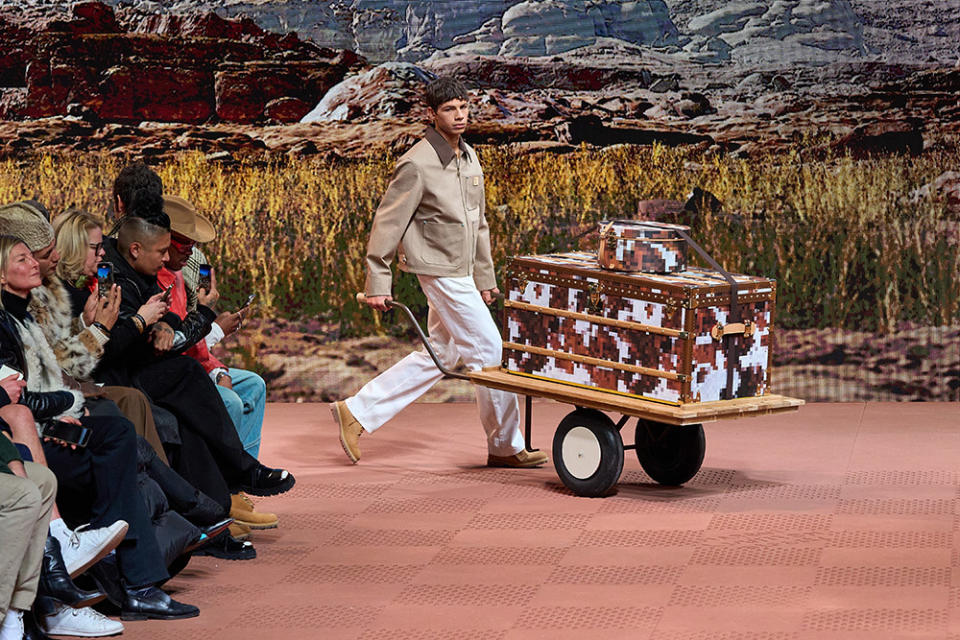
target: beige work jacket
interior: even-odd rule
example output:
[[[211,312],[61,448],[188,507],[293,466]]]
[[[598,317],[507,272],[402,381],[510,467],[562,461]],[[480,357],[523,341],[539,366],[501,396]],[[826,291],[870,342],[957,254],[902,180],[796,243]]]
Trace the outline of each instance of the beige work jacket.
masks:
[[[483,173],[475,151],[461,139],[459,157],[434,127],[428,127],[424,137],[400,158],[391,181],[375,214],[366,254],[367,275],[365,289],[366,296],[390,295],[392,282],[390,266],[396,254],[400,270],[422,275],[456,277],[472,276],[480,291],[496,287],[485,208]]]

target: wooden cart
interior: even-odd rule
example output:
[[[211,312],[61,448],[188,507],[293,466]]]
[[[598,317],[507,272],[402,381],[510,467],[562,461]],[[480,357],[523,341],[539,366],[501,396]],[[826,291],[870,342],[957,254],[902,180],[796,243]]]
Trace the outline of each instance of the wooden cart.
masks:
[[[532,397],[545,398],[573,405],[577,408],[562,419],[555,432],[552,447],[552,459],[561,482],[577,495],[595,497],[607,494],[617,483],[621,475],[626,450],[634,449],[644,471],[656,482],[666,485],[680,485],[694,477],[701,467],[705,452],[703,423],[798,410],[804,400],[775,395],[674,405],[515,374],[496,367],[464,374],[452,371],[443,366],[410,309],[401,303],[392,300],[389,305],[403,311],[419,335],[429,355],[446,377],[464,379],[478,385],[516,393],[525,397],[525,446],[531,450]],[[621,432],[631,418],[636,418],[634,445],[624,445]],[[619,421],[615,423],[605,412],[621,414]]]

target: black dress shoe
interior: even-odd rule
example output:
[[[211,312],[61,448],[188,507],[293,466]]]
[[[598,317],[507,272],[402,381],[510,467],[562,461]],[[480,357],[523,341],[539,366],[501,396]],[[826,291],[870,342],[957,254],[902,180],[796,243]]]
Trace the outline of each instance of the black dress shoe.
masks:
[[[127,589],[125,600],[121,608],[120,619],[126,621],[131,621],[152,619],[171,620],[195,617],[199,615],[199,609],[194,606],[180,603],[172,599],[164,592],[155,586],[136,590]]]
[[[82,608],[99,602],[107,596],[99,590],[85,591],[77,587],[71,579],[66,569],[62,556],[58,539],[48,534],[44,549],[35,607],[43,615],[51,615],[57,608],[57,602],[73,608]]]
[[[24,629],[23,640],[51,640],[51,638],[43,631],[38,623],[33,611],[24,611],[23,618],[23,623]]]
[[[284,469],[273,469],[260,464],[249,473],[245,483],[240,487],[244,492],[258,496],[271,496],[287,492],[295,485],[295,477]]]
[[[207,544],[194,551],[192,555],[203,556],[211,556],[228,560],[250,560],[256,558],[256,550],[251,542],[238,540],[227,533],[222,533]]]
[[[214,524],[200,529],[201,533],[199,537],[188,545],[183,551],[183,555],[188,555],[193,551],[207,545],[213,540],[228,530],[229,526],[234,522],[234,518],[227,518]]]

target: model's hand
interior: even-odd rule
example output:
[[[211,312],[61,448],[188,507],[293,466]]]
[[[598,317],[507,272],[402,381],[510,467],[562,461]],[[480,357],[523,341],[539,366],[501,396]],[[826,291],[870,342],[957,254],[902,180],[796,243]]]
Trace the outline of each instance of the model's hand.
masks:
[[[14,404],[18,402],[22,391],[26,387],[26,382],[18,379],[18,374],[14,374],[0,380],[0,388],[3,388],[10,400],[10,402]]]
[[[222,387],[229,389],[233,389],[232,384],[232,378],[228,375],[222,375],[219,379],[216,384]]]
[[[365,303],[372,308],[381,311],[387,311],[389,308],[387,303],[392,301],[392,296],[368,296],[363,299]]]
[[[500,293],[498,287],[493,288],[488,290],[481,291],[481,296],[485,304],[489,305],[495,300],[496,296]]]

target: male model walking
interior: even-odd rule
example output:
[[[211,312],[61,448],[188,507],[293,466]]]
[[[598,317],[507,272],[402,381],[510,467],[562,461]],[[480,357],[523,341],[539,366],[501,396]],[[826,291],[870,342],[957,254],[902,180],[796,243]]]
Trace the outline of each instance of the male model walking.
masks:
[[[442,77],[426,86],[425,97],[433,123],[421,140],[399,159],[392,179],[377,210],[367,248],[365,302],[374,309],[386,310],[391,297],[392,274],[389,266],[396,255],[400,269],[416,275],[429,303],[428,328],[434,349],[445,366],[453,367],[461,357],[471,370],[501,364],[501,338],[487,307],[498,292],[491,255],[489,231],[485,217],[483,173],[476,152],[460,138],[468,121],[468,93],[458,80]],[[364,432],[372,433],[430,388],[444,376],[424,350],[410,354],[364,386],[356,395],[330,406],[339,425],[342,448],[354,464],[360,459],[359,438]],[[512,393],[477,386],[477,402],[488,445],[488,465],[500,467],[536,467],[548,461],[544,452],[526,452],[520,428],[518,398]]]

